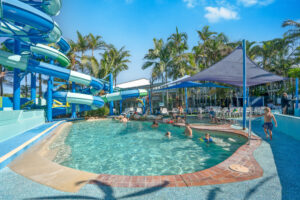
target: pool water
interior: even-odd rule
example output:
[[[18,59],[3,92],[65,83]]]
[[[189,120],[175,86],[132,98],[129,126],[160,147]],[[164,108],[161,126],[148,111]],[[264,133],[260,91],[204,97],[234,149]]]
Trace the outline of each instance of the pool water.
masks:
[[[127,175],[171,175],[189,173],[205,169],[213,166],[221,162],[226,159],[231,155],[242,145],[246,143],[246,138],[234,134],[215,132],[210,132],[213,138],[215,143],[207,144],[198,139],[204,136],[205,132],[193,131],[194,136],[192,139],[185,137],[183,133],[184,129],[165,124],[160,124],[158,128],[151,128],[151,122],[141,122],[131,121],[125,124],[112,120],[102,120],[104,121],[84,122],[77,122],[73,124],[69,133],[65,139],[64,146],[57,155],[54,161],[65,166],[85,171],[102,174]],[[173,136],[169,139],[163,135],[169,130]]]
[[[204,117],[200,119],[196,116],[187,116],[187,118],[186,122],[191,124],[204,125],[215,125],[213,122],[212,124],[210,118],[206,117]]]

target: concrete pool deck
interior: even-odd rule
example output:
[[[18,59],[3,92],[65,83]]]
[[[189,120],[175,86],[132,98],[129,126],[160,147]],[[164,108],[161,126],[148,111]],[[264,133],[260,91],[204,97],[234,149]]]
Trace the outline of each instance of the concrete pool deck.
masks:
[[[43,185],[34,182],[15,173],[8,168],[0,169],[0,180],[2,184],[0,188],[0,199],[300,199],[299,192],[300,187],[298,182],[299,178],[299,174],[297,170],[299,166],[299,158],[284,154],[282,148],[286,147],[291,149],[294,153],[299,153],[300,142],[292,139],[288,136],[283,135],[277,132],[273,142],[266,141],[262,141],[261,145],[253,153],[254,157],[264,170],[263,176],[259,178],[240,182],[205,186],[183,187],[165,187],[168,181],[164,181],[160,184],[149,188],[128,188],[112,187],[101,181],[97,181],[93,184],[88,184],[84,186],[77,193],[71,193],[61,192]],[[259,136],[263,136],[263,132],[259,130],[255,131]],[[291,167],[282,167],[287,165]]]

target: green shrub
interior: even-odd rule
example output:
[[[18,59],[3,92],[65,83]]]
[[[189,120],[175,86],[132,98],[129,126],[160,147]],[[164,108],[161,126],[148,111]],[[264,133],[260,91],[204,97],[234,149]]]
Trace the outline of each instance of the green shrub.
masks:
[[[100,109],[87,111],[83,114],[85,114],[85,116],[90,117],[103,117],[108,115],[109,113],[109,108],[106,106],[100,108],[98,108]]]

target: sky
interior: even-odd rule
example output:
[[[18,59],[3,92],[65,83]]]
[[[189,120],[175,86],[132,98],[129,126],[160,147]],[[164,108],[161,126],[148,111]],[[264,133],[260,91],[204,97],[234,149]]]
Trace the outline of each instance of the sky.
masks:
[[[83,34],[93,33],[95,35],[101,35],[106,42],[113,44],[120,49],[124,45],[131,55],[129,67],[129,70],[122,72],[117,78],[117,83],[122,83],[127,81],[150,77],[150,69],[146,70],[141,69],[144,62],[144,56],[149,49],[153,47],[153,38],[161,38],[165,40],[178,28],[180,32],[186,32],[188,36],[189,49],[196,45],[199,40],[196,30],[201,30],[203,26],[209,25],[212,31],[221,32],[225,33],[231,41],[235,41],[243,39],[260,42],[260,41],[273,39],[282,36],[287,29],[281,27],[282,22],[287,19],[300,20],[300,0],[64,0],[60,14],[55,18],[62,30],[65,38],[75,40],[77,30]]]

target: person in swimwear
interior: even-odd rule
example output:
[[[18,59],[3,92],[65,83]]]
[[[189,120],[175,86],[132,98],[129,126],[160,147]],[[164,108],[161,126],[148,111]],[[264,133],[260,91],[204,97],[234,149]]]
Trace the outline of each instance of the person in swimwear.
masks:
[[[265,113],[263,114],[264,118],[264,122],[263,126],[265,134],[267,139],[270,135],[270,140],[272,140],[272,133],[273,125],[272,120],[274,121],[275,125],[276,128],[277,126],[277,122],[275,117],[271,111],[271,109],[267,107],[264,110]]]

